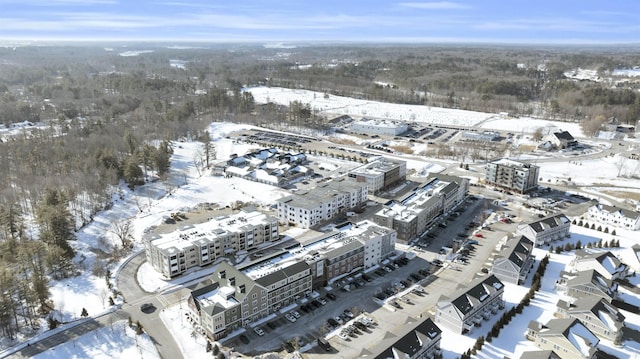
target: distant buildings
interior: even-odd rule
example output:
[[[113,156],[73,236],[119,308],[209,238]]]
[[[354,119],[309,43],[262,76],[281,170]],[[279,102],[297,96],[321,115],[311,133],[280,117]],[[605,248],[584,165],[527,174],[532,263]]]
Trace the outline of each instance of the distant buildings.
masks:
[[[571,147],[575,147],[578,143],[572,135],[567,131],[562,131],[560,132],[554,132],[544,137],[542,141],[549,144],[551,148],[556,149],[563,149]]]
[[[367,201],[368,187],[367,183],[350,181],[343,179],[339,179],[320,185],[311,191],[292,195],[279,199],[277,203],[278,220],[284,224],[294,224],[301,228],[309,228],[323,221],[332,219],[337,215],[354,208]]]
[[[204,223],[182,227],[173,232],[167,234],[154,236],[145,241],[146,256],[149,263],[166,278],[171,278],[183,273],[192,267],[203,266],[211,263],[216,259],[236,252],[240,250],[250,250],[265,242],[276,241],[279,237],[277,219],[259,212],[250,210],[243,210],[237,214],[213,218]]]
[[[620,228],[623,228],[631,230],[640,230],[640,213],[637,212],[619,208],[614,206],[610,206],[601,204],[596,204],[588,209],[587,213],[590,218],[600,223]]]
[[[461,137],[462,140],[472,142],[491,142],[496,140],[500,137],[500,133],[492,131],[474,132],[464,131],[466,132],[462,132]]]
[[[378,159],[352,170],[348,174],[348,178],[353,181],[367,184],[369,193],[374,194],[387,189],[396,184],[406,179],[406,161],[391,159],[382,157]]]
[[[248,153],[242,156],[232,155],[230,159],[225,162],[223,170],[218,168],[218,172],[223,172],[227,176],[234,176],[253,181],[281,187],[285,187],[291,184],[291,182],[300,178],[309,177],[314,174],[313,170],[306,166],[308,162],[306,155],[301,153],[282,153],[273,147],[268,149],[263,149]]]
[[[533,247],[533,242],[523,236],[509,239],[504,247],[500,251],[494,259],[491,269],[491,273],[498,277],[501,281],[520,285],[524,282],[528,273],[533,266],[534,260],[532,253]]]
[[[536,188],[539,175],[539,167],[535,165],[518,162],[507,159],[501,159],[496,161],[488,163],[486,167],[486,182],[493,185],[509,190],[513,190],[523,194]]]
[[[202,327],[210,338],[217,339],[223,337],[232,331],[256,321],[293,303],[309,295],[314,288],[326,286],[330,282],[367,266],[372,266],[395,253],[395,231],[380,227],[369,221],[362,221],[349,228],[326,235],[313,242],[264,258],[259,262],[242,267],[235,267],[225,261],[217,264],[208,284],[192,291],[189,298],[190,318],[195,325]]]
[[[544,245],[548,245],[551,241],[560,240],[570,235],[570,230],[571,222],[564,214],[560,213],[546,217],[534,222],[526,224],[522,224],[517,227],[517,232],[523,235],[533,242],[538,247]]]
[[[421,359],[434,358],[441,354],[440,345],[442,330],[429,318],[394,343],[378,355],[371,358],[378,359],[400,358],[404,359]]]
[[[352,122],[349,127],[351,131],[361,133],[395,136],[407,132],[409,128],[408,124],[404,122],[385,119],[368,119],[364,118],[360,120]]]
[[[448,212],[463,201],[468,191],[468,179],[452,176],[436,174],[429,177],[425,183],[419,186],[413,191],[401,198],[387,202],[380,211],[375,214],[373,220],[380,225],[395,229],[398,233],[398,238],[400,242],[406,243],[422,234],[432,222],[436,218],[442,214]]]
[[[528,327],[526,335],[527,339],[533,341],[535,345],[544,350],[552,350],[555,355],[562,359],[592,359],[596,357],[597,347],[599,343],[599,339],[583,324],[577,319],[568,318],[566,319],[554,319],[550,320],[544,325],[536,321],[531,321]]]
[[[500,309],[504,308],[504,303],[502,297],[504,290],[504,284],[494,275],[490,275],[484,278],[480,278],[472,282],[466,287],[457,293],[452,294],[451,299],[445,298],[438,302],[436,306],[435,323],[443,328],[447,328],[456,333],[461,334],[472,331],[474,326],[479,326],[483,320],[488,320],[492,314],[496,314]]]

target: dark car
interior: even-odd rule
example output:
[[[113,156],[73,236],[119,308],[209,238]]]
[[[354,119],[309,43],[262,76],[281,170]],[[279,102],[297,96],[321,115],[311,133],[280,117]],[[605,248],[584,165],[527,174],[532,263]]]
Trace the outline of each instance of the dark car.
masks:
[[[268,321],[267,326],[272,329],[276,329],[277,327],[277,325],[273,322],[269,322]]]
[[[336,300],[337,298],[338,297],[334,294],[332,293],[328,293],[327,292],[326,297],[331,300]]]
[[[339,327],[340,325],[340,323],[334,319],[333,318],[329,318],[327,322],[328,322],[329,325],[335,328]]]
[[[145,313],[151,312],[155,310],[155,306],[151,303],[145,303],[140,306],[140,310]]]

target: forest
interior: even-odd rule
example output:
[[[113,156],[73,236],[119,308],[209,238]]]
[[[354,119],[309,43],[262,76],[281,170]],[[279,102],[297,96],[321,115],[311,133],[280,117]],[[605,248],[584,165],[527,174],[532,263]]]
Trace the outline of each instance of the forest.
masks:
[[[89,270],[100,276],[105,268],[84,268],[77,262],[81,254],[74,247],[75,232],[91,221],[96,213],[110,208],[114,197],[127,190],[149,181],[163,180],[169,171],[172,148],[179,140],[198,140],[208,149],[207,125],[216,121],[243,122],[267,127],[280,123],[316,128],[326,127],[325,118],[306,104],[295,102],[286,107],[273,104],[257,105],[243,87],[258,85],[309,89],[327,93],[381,101],[537,116],[588,124],[592,134],[603,121],[614,116],[624,123],[635,124],[640,117],[640,101],[638,81],[612,79],[613,70],[640,66],[635,49],[571,48],[396,46],[301,46],[291,49],[264,48],[255,44],[174,48],[158,44],[61,44],[48,46],[0,47],[0,130],[22,129],[0,138],[0,325],[3,336],[13,338],[22,327],[33,327],[53,309],[48,290],[50,282]],[[603,81],[581,81],[565,78],[564,72],[578,68],[595,69]],[[130,244],[124,240],[111,253],[114,260],[126,254]],[[134,48],[141,52],[135,56],[123,55]],[[185,66],[172,66],[172,60],[181,60]]]

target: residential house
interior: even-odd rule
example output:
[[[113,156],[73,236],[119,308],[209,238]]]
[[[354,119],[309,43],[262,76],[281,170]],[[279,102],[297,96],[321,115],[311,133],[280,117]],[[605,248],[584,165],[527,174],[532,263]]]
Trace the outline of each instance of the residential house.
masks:
[[[560,291],[566,292],[567,295],[576,298],[581,298],[586,296],[602,298],[610,302],[617,297],[617,283],[605,278],[593,269],[577,272],[569,272],[561,271],[560,278],[556,280],[556,288]]]
[[[444,298],[437,303],[436,310],[435,321],[439,326],[460,334],[471,332],[474,326],[479,326],[483,319],[488,320],[492,314],[496,314],[500,309],[504,308],[504,303],[502,299],[502,295],[504,291],[504,284],[493,274],[483,278],[479,278],[472,282],[466,287],[451,296],[452,299]]]
[[[623,228],[631,230],[640,230],[640,212],[632,211],[612,206],[601,204],[597,204],[588,208],[588,217],[600,223],[619,228]]]
[[[494,259],[490,272],[503,282],[507,282],[520,285],[525,282],[526,277],[534,263],[534,257],[532,256],[533,242],[523,236],[509,239]]]
[[[602,339],[606,339],[616,343],[620,343],[622,339],[624,323],[625,318],[616,307],[604,299],[596,297],[583,297],[576,299],[573,303],[563,300],[559,300],[557,304],[556,316],[560,318],[571,318],[578,319],[586,327],[597,336]]]
[[[534,342],[536,346],[544,350],[552,350],[560,359],[592,359],[596,358],[597,347],[599,343],[599,338],[586,327],[577,319],[567,318],[569,319],[553,319],[549,321],[544,325],[536,321],[531,321],[528,327],[526,335],[526,338]]]
[[[603,252],[598,252],[590,253],[584,250],[577,250],[574,259],[569,263],[568,268],[571,271],[580,271],[594,269],[601,275],[609,280],[612,280],[624,278],[629,275],[629,270],[628,266],[620,261],[614,254],[609,251]]]
[[[504,189],[516,191],[520,193],[525,193],[535,189],[537,185],[539,174],[539,167],[535,165],[515,161],[507,159],[501,159],[487,164],[486,169],[486,176],[485,181],[488,183]]]
[[[564,214],[560,213],[546,217],[534,222],[526,224],[522,224],[517,227],[517,232],[523,235],[533,242],[538,247],[550,244],[552,241],[564,239],[570,235],[570,230],[571,222]]]
[[[560,359],[560,357],[551,350],[531,350],[527,351],[523,351],[519,357],[519,359]]]
[[[442,330],[429,318],[412,330],[376,356],[371,356],[375,359],[394,359],[398,358],[407,359],[432,359],[441,354],[440,345]]]

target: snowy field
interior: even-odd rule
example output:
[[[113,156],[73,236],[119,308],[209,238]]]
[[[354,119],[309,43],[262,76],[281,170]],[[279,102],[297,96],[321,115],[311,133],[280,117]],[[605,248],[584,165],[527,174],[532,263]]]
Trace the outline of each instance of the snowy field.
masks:
[[[135,330],[129,327],[127,321],[117,321],[112,326],[102,328],[83,335],[76,339],[58,346],[35,356],[32,358],[39,359],[55,359],[60,358],[89,359],[110,359],[114,358],[129,359],[141,358],[148,359],[161,359],[151,339],[146,334],[136,335]]]
[[[363,117],[384,118],[429,124],[442,125],[465,126],[469,127],[476,126],[488,129],[496,129],[518,133],[524,132],[533,133],[538,128],[560,129],[569,131],[574,137],[584,137],[579,124],[528,118],[511,119],[503,118],[497,114],[419,105],[411,105],[388,103],[355,99],[353,98],[330,95],[326,98],[324,93],[320,92],[273,87],[253,87],[243,89],[252,93],[256,103],[264,103],[271,102],[282,105],[288,105],[294,101],[310,104],[311,108],[332,115],[350,115],[357,118]]]

